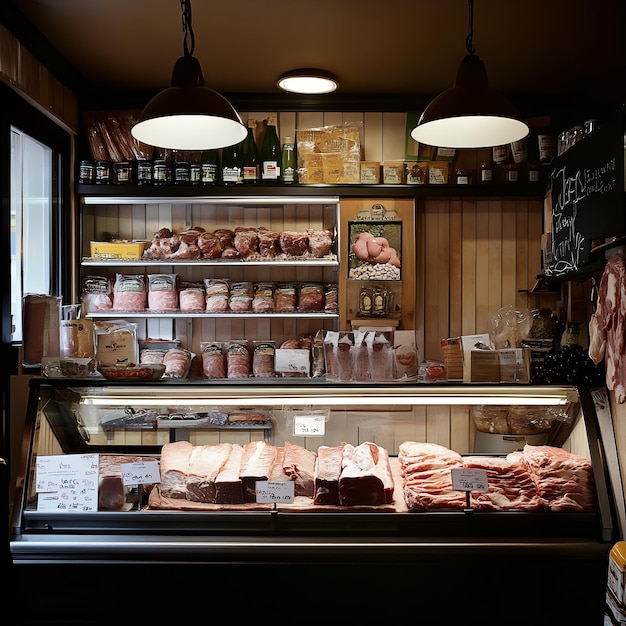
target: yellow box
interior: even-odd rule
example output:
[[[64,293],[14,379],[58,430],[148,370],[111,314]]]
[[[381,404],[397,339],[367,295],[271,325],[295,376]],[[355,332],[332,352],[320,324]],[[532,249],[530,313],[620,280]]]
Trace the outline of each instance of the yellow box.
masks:
[[[90,250],[91,258],[99,260],[137,260],[141,259],[144,251],[151,243],[147,241],[119,242],[106,242],[90,241]]]

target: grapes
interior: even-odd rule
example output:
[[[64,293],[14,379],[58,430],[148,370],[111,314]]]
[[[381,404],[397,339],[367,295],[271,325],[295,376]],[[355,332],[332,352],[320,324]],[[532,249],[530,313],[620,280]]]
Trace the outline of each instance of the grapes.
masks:
[[[551,352],[547,353],[543,364],[538,364],[532,368],[530,382],[536,384],[568,384],[580,386],[600,386],[605,384],[604,363],[595,365],[584,348],[577,344],[569,344],[554,348]]]

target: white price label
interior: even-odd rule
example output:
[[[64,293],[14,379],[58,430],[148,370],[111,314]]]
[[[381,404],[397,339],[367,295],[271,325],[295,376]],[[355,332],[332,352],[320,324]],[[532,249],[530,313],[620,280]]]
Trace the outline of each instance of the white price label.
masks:
[[[295,491],[294,489],[295,485],[293,481],[256,481],[255,485],[256,503],[263,503],[288,504],[293,502]]]
[[[156,461],[146,461],[142,462],[134,462],[121,464],[122,476],[124,486],[130,485],[151,484],[160,483],[160,477],[159,466]]]
[[[275,372],[281,372],[298,373],[308,375],[310,370],[310,351],[299,349],[275,349]]]
[[[455,490],[469,492],[469,491],[488,492],[488,480],[486,470],[477,469],[453,468],[451,471],[452,475],[452,485]]]
[[[326,424],[325,416],[321,415],[299,415],[294,417],[294,421],[293,436],[323,436],[325,433],[325,422]]]

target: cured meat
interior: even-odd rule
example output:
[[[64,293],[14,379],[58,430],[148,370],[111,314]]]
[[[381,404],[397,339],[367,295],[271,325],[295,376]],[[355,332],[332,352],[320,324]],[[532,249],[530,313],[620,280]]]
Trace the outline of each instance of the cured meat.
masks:
[[[244,501],[242,481],[240,477],[240,470],[243,457],[243,447],[238,444],[233,444],[228,458],[221,469],[215,480],[215,502],[218,504],[242,504]]]
[[[256,482],[267,480],[276,457],[276,448],[264,441],[256,441],[245,444],[240,470],[239,476],[242,482],[243,493],[245,502],[256,502]]]
[[[259,341],[253,343],[252,370],[252,374],[256,377],[275,377],[275,345],[273,341]]]
[[[150,274],[148,277],[148,294],[147,296],[148,308],[153,311],[169,311],[178,309],[178,278],[177,274]]]
[[[126,275],[118,273],[114,284],[113,299],[113,310],[124,311],[144,311],[147,304],[147,288],[146,277],[143,275]]]
[[[313,498],[314,494],[316,454],[302,446],[286,441],[284,447],[283,470],[290,479],[295,481],[295,496],[304,496]]]
[[[274,258],[279,251],[279,233],[266,230],[259,230],[258,235],[258,250],[261,257],[268,258]]]
[[[110,310],[113,306],[112,297],[112,288],[111,281],[108,277],[102,276],[87,276],[82,279],[81,288],[81,304],[83,314],[92,313]]]
[[[180,441],[163,445],[161,452],[160,466],[161,480],[160,488],[162,495],[172,498],[179,498],[186,499],[187,490],[186,485],[186,481],[189,475],[189,467],[191,454],[194,446],[190,443],[186,441]]]
[[[165,372],[165,376],[172,378],[184,378],[188,375],[191,365],[192,357],[192,353],[182,348],[171,348],[164,354],[163,363],[166,367]]]
[[[194,446],[191,452],[189,463],[188,476],[185,482],[187,499],[193,501],[215,503],[216,499],[216,489],[215,482],[218,475],[228,459],[233,445],[225,442],[220,444]]]
[[[226,350],[227,378],[248,378],[251,373],[251,363],[250,352],[246,341],[232,341],[227,345]]]
[[[314,504],[323,505],[339,505],[339,480],[341,473],[343,457],[343,445],[338,446],[320,446],[317,451],[314,479]]]
[[[624,348],[625,344],[626,318],[626,271],[623,257],[617,254],[609,258],[600,281],[596,314],[598,326],[598,331],[602,332],[606,338],[605,353],[606,383],[607,388],[614,391],[616,401],[621,404],[626,400],[626,356]]]
[[[590,318],[589,325],[589,340],[588,355],[595,365],[597,365],[601,362],[605,355],[606,345],[606,335],[597,314],[593,313]]]
[[[206,378],[213,379],[226,378],[226,360],[223,348],[221,342],[201,342],[202,369],[203,374]]]
[[[308,247],[312,257],[319,258],[329,255],[333,241],[332,231],[329,229],[323,229],[319,230],[313,229],[308,229],[306,232],[308,239]]]
[[[280,233],[279,240],[279,244],[281,249],[284,254],[290,257],[301,257],[308,251],[308,236],[306,232],[284,231]]]
[[[127,503],[128,488],[124,485],[121,465],[125,463],[153,461],[157,460],[153,457],[131,455],[120,455],[100,454],[98,459],[99,465],[98,508],[111,510],[123,508]],[[144,489],[153,487],[150,485],[143,485]]]
[[[382,447],[370,442],[366,442],[355,447],[349,444],[344,444],[343,449],[342,469],[339,480],[339,504],[343,506],[370,505],[374,506],[392,503],[393,497],[394,483],[387,451]]]
[[[236,229],[234,237],[234,246],[240,257],[245,258],[249,257],[258,251],[258,233],[253,229],[240,230]]]
[[[313,283],[304,283],[300,286],[298,300],[298,310],[311,312],[316,311],[323,311],[325,302],[324,289],[323,284]]]
[[[220,258],[223,250],[222,241],[219,235],[215,233],[203,232],[197,237],[197,245],[200,251],[202,258],[209,259],[215,259]]]
[[[400,445],[398,454],[403,480],[403,489],[405,501],[409,510],[462,510],[466,504],[464,493],[454,490],[452,486],[451,469],[463,467],[463,459],[461,455],[438,444],[407,441]]]
[[[546,509],[546,503],[539,493],[525,463],[520,462],[514,454],[505,458],[499,457],[471,456],[463,457],[464,468],[475,469],[482,469],[487,473],[488,491],[484,492],[475,491],[470,493],[471,507],[476,510],[495,511],[521,510],[526,511],[540,511]]]
[[[256,312],[272,312],[274,309],[274,291],[275,287],[273,283],[267,282],[254,283],[254,296],[252,302],[252,310]]]
[[[203,311],[206,307],[206,298],[203,285],[196,283],[184,283],[179,293],[179,307],[181,312],[198,311]]]
[[[530,474],[536,484],[539,495],[546,501],[550,510],[590,510],[598,508],[597,497],[591,464],[589,460],[560,448],[549,446],[534,446],[526,444],[521,452],[513,452],[508,455],[526,464]]]
[[[142,257],[145,259],[155,260],[168,259],[177,251],[180,244],[180,239],[172,235],[170,230],[166,229],[163,231],[158,231],[164,233],[161,237],[158,233],[153,239],[149,247],[144,250]]]
[[[283,447],[277,447],[275,459],[268,476],[268,481],[279,482],[287,482],[291,480],[289,476],[286,473],[284,468],[285,448]]]

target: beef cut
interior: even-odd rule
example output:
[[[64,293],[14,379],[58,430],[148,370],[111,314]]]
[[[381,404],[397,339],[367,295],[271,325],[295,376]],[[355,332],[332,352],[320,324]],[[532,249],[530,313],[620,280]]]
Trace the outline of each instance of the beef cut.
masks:
[[[343,449],[342,469],[339,479],[339,505],[344,506],[368,505],[373,506],[389,504],[393,501],[394,484],[387,450],[382,447],[370,442],[366,442],[355,447],[350,444],[344,444]]]

